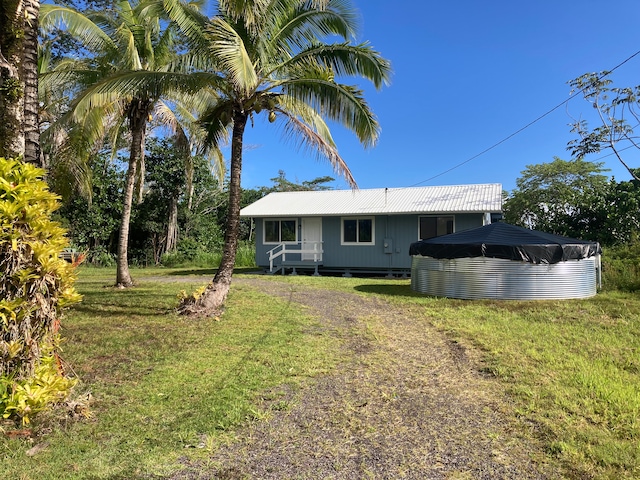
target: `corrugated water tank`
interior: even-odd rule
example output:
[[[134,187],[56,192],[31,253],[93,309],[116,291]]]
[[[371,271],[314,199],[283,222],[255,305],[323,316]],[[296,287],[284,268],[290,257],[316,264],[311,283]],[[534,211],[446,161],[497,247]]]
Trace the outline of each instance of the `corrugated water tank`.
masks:
[[[597,276],[599,265],[599,257],[577,260],[570,260],[553,264],[537,264],[519,261],[484,257],[445,259],[417,256],[412,256],[411,287],[414,291],[429,295],[463,299],[487,299],[532,300],[586,298],[596,294]]]
[[[596,242],[579,240],[501,223],[494,224],[413,243],[410,247],[412,257],[411,286],[414,291],[430,295],[464,299],[506,299],[531,300],[585,298],[595,295],[600,279],[600,245]]]

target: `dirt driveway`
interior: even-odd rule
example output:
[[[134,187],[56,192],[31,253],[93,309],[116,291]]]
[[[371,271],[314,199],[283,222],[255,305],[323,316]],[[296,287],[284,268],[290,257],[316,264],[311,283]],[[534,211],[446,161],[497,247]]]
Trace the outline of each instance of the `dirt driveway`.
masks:
[[[526,427],[513,418],[513,410],[499,382],[483,374],[477,354],[450,340],[413,311],[391,305],[380,299],[283,283],[274,277],[260,278],[235,277],[233,283],[246,285],[304,306],[320,319],[325,333],[338,337],[349,358],[332,374],[318,378],[300,391],[286,392],[288,409],[275,410],[269,419],[253,423],[238,433],[237,441],[216,451],[206,464],[186,464],[184,470],[171,478],[177,479],[536,479],[557,477],[544,465],[535,462],[534,458],[542,458],[541,446],[518,435]],[[277,401],[283,402],[281,390]]]

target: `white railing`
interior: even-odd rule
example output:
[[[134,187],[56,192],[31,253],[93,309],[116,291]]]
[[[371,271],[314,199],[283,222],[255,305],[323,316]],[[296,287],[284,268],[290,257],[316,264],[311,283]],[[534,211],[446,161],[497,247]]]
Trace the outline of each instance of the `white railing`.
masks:
[[[322,242],[304,242],[304,249],[301,242],[294,244],[288,244],[282,243],[267,252],[269,257],[270,271],[273,272],[274,266],[274,260],[281,256],[282,263],[286,262],[286,257],[287,253],[292,254],[299,255],[302,262],[303,255],[313,255],[313,262],[316,263],[322,261],[322,257],[323,251],[322,246]],[[309,246],[313,246],[313,248],[308,248]]]

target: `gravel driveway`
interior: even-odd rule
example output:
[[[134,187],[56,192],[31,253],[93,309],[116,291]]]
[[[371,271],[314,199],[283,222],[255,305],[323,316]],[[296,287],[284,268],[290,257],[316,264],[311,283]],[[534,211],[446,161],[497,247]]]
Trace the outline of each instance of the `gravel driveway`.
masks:
[[[233,284],[244,285],[307,307],[307,311],[320,319],[324,333],[336,336],[349,354],[335,372],[315,379],[299,391],[278,391],[277,400],[291,406],[274,412],[267,420],[254,422],[238,432],[236,441],[217,450],[206,464],[185,463],[183,470],[171,477],[176,480],[197,479],[516,479],[557,478],[549,467],[534,460],[543,458],[541,446],[519,435],[527,427],[513,417],[513,408],[498,381],[481,373],[481,362],[477,354],[452,341],[432,327],[415,309],[392,306],[381,299],[284,283],[275,277],[255,278],[237,276]],[[273,400],[270,395],[265,395],[265,409]]]

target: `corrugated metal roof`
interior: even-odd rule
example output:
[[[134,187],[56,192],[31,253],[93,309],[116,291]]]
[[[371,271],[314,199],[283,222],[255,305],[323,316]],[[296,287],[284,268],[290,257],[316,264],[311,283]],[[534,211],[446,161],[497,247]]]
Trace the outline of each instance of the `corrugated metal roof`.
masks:
[[[280,192],[271,193],[241,210],[242,217],[296,216],[333,216],[375,214],[446,213],[489,212],[502,212],[502,184],[473,184],[467,185],[377,189]]]

